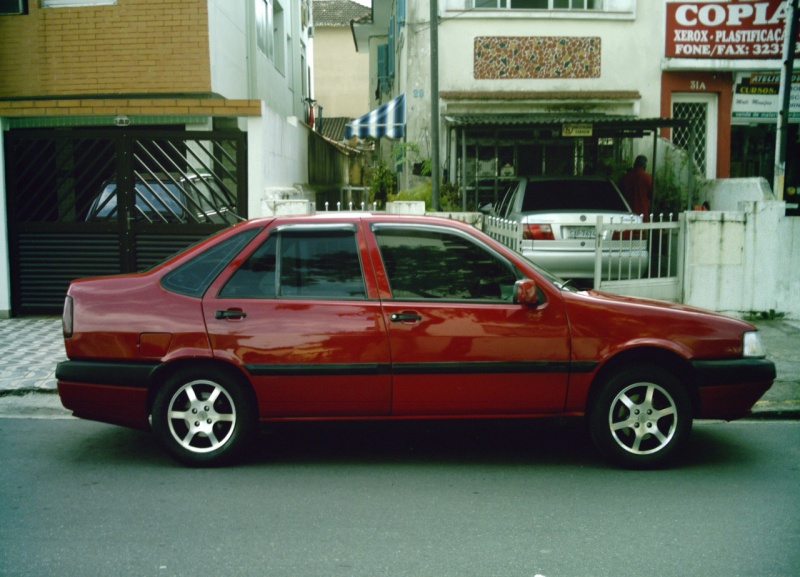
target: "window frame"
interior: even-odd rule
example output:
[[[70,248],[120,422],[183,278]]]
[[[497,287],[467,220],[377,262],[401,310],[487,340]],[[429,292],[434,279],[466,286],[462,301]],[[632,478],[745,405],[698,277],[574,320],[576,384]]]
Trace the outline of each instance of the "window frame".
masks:
[[[198,253],[165,274],[160,279],[159,283],[162,288],[169,292],[195,298],[202,298],[213,282],[244,249],[260,234],[263,229],[259,227],[248,228],[228,237]],[[175,281],[176,277],[192,268],[210,261],[214,264],[199,281],[195,286],[191,287]]]
[[[526,277],[522,272],[512,261],[492,247],[469,234],[457,229],[453,229],[436,225],[395,223],[371,223],[370,228],[375,240],[381,262],[391,294],[391,301],[402,301],[432,303],[462,303],[491,305],[496,304],[507,305],[513,303],[513,287],[516,282]],[[385,261],[380,239],[381,230],[437,233],[437,234],[454,236],[471,244],[478,249],[483,251],[509,271],[515,282],[511,285],[512,292],[509,299],[503,298],[430,298],[424,297],[416,298],[403,296],[399,297],[395,295],[395,291],[392,286],[392,278]]]
[[[230,275],[219,290],[216,298],[220,299],[265,300],[305,300],[328,301],[362,301],[368,299],[367,284],[365,276],[365,268],[357,237],[358,231],[355,224],[346,223],[319,225],[307,225],[301,224],[280,225],[270,230],[268,236],[254,249]],[[362,294],[357,296],[331,295],[301,295],[285,294],[283,288],[283,274],[284,260],[283,246],[285,234],[315,234],[336,233],[345,235],[353,241],[354,254],[358,261],[362,288]],[[236,276],[257,252],[272,240],[275,240],[274,254],[275,258],[274,283],[274,291],[269,295],[247,295],[225,294],[227,289]]]
[[[273,0],[255,0],[255,14],[256,44],[257,50],[270,61],[273,62],[275,57],[275,44],[273,14]]]
[[[631,20],[635,19],[637,11],[637,0],[602,0],[603,4],[601,8],[554,7],[557,0],[547,0],[548,8],[516,8],[512,6],[513,0],[445,0],[444,13],[456,13],[459,18],[501,18],[550,19],[596,19]],[[479,6],[478,4],[491,4],[495,2],[495,6]]]

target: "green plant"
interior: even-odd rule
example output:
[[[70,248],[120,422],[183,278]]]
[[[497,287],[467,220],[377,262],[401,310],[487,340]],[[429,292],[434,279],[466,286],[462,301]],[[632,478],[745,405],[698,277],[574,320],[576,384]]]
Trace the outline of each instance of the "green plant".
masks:
[[[679,159],[675,159],[673,155],[666,155],[663,163],[656,171],[654,178],[654,187],[652,212],[657,215],[677,214],[686,210],[688,199],[687,185],[685,179],[687,164],[685,156],[681,155]]]
[[[462,203],[459,187],[453,183],[442,183],[439,188],[439,199],[440,209],[443,211],[462,211]]]
[[[431,176],[431,159],[422,154],[419,143],[413,142],[402,142],[395,145],[392,149],[392,157],[396,159],[398,164],[402,165],[409,162],[415,165],[419,165],[419,169],[418,174],[422,176]]]
[[[390,201],[424,201],[426,210],[432,210],[432,184],[430,180],[426,180],[411,189],[399,191],[397,194],[392,195],[387,199]],[[451,183],[441,183],[439,190],[439,210],[445,212],[457,212],[462,210],[459,188]]]
[[[430,210],[432,201],[432,189],[430,181],[421,183],[412,189],[402,190],[396,194],[390,195],[388,199],[390,201],[421,201],[425,202],[426,210]]]
[[[379,209],[385,208],[386,201],[395,192],[397,184],[397,180],[395,175],[384,163],[380,163],[373,168],[369,179],[370,195],[370,203],[377,203]]]

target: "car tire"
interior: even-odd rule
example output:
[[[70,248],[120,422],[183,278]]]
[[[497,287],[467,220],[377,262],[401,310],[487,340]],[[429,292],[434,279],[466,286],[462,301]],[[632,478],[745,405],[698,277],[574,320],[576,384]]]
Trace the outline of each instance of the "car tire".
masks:
[[[672,373],[660,367],[642,364],[628,367],[609,378],[597,396],[590,413],[590,431],[593,442],[603,456],[626,468],[643,469],[657,468],[666,464],[678,453],[689,437],[692,426],[692,407],[686,389]]]
[[[166,380],[155,396],[152,413],[152,428],[158,439],[170,455],[183,464],[191,466],[214,466],[229,463],[241,455],[242,451],[255,432],[257,421],[255,405],[247,389],[238,378],[214,367],[198,368],[178,371]]]

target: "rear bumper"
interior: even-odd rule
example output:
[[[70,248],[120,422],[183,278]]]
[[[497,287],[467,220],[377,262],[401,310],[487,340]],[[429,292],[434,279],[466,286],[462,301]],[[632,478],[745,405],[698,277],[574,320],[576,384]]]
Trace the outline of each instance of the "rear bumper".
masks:
[[[557,248],[541,248],[544,244],[551,241],[534,242],[534,248],[523,247],[522,253],[524,257],[556,275],[565,278],[595,278],[595,258],[594,241],[588,242],[587,248],[582,250]],[[601,269],[604,280],[624,280],[647,277],[649,269],[649,252],[645,249],[616,250],[603,251]]]
[[[56,374],[58,391],[62,404],[77,417],[145,430],[149,429],[147,402],[149,378],[159,363],[134,363],[79,361],[65,361],[57,365]]]
[[[776,376],[775,364],[767,359],[739,359],[720,361],[693,361],[693,365],[698,379],[700,402],[700,411],[697,417],[702,418],[731,420],[743,417],[749,414],[753,406],[771,386]]]

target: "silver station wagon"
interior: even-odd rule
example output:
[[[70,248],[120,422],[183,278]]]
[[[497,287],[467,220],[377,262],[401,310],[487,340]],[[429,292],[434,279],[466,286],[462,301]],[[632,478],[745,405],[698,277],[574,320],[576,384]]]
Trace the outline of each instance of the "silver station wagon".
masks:
[[[608,179],[600,177],[531,177],[516,179],[494,212],[502,218],[519,222],[523,225],[522,253],[525,257],[560,277],[567,279],[591,279],[595,276],[596,230],[597,217],[602,216],[604,221],[620,224],[642,222],[642,216],[633,214],[628,204],[615,184]],[[649,267],[648,240],[643,232],[624,231],[609,239],[603,239],[602,271],[623,270],[641,274]]]

